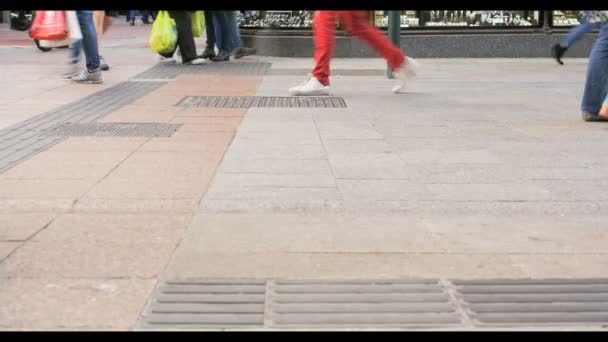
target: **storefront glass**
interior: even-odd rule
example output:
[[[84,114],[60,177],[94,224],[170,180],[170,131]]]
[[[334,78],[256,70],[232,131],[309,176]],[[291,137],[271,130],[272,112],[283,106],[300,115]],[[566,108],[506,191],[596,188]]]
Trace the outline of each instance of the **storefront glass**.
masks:
[[[539,25],[539,11],[476,11],[462,10],[458,11],[437,10],[433,11],[401,11],[401,28],[434,28],[467,27],[484,27],[488,28],[505,27],[530,27]],[[386,28],[388,24],[388,11],[375,11],[374,19],[377,27]]]
[[[573,11],[557,10],[552,12],[552,21],[551,25],[556,27],[565,26],[572,26],[580,24],[583,16],[583,11]]]
[[[265,28],[288,29],[310,29],[312,26],[312,17],[313,11],[240,11],[237,17],[240,27],[245,28]]]

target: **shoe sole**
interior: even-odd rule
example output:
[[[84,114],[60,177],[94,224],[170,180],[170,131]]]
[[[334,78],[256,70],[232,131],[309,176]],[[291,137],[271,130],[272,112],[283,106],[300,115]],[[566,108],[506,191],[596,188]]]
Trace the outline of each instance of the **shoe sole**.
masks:
[[[289,91],[289,94],[292,96],[330,96],[330,93],[328,92],[322,92],[320,91],[307,93],[303,93],[296,91]]]
[[[71,81],[77,84],[98,84],[103,83],[103,80],[89,81],[77,81],[73,80]]]
[[[586,113],[582,113],[582,119],[586,122],[608,122],[608,118],[607,118],[597,115]]]

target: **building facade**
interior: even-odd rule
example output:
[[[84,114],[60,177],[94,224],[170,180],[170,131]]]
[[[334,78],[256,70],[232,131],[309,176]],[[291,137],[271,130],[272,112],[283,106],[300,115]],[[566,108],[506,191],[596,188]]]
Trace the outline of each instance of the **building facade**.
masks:
[[[560,40],[571,27],[581,22],[583,12],[562,10],[550,11],[484,11],[462,10],[411,11],[405,10],[401,12],[401,46],[411,55],[425,58],[434,57],[548,57],[550,45]],[[312,11],[241,11],[238,19],[245,45],[255,45],[261,55],[293,57],[310,57],[314,48],[312,40]],[[340,57],[371,57],[376,55],[372,51],[342,32],[338,26],[335,56]],[[569,52],[570,57],[587,57],[596,35],[591,33]],[[385,31],[388,23],[388,11],[368,11],[370,23]]]

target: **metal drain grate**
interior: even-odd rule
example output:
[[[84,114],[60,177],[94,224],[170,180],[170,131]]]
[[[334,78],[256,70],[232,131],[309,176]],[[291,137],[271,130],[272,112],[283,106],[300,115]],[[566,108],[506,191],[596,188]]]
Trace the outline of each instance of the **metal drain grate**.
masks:
[[[67,123],[46,132],[46,135],[53,136],[61,136],[65,137],[76,136],[92,136],[115,137],[170,137],[182,124],[146,123],[101,123],[75,124]]]
[[[187,96],[180,101],[176,106],[185,107],[202,107],[225,108],[239,108],[262,107],[292,107],[315,108],[347,108],[346,103],[343,98],[339,97],[319,96],[321,97],[287,97],[243,96]]]
[[[165,82],[124,82],[110,88],[95,93],[80,100],[69,103],[51,111],[33,117],[13,126],[0,130],[0,173],[16,165],[20,162],[65,139],[64,137],[50,136],[44,133],[67,122],[80,123],[91,123],[146,95],[167,83]]]
[[[380,69],[331,69],[330,72],[331,76],[386,76],[386,70]],[[312,73],[312,69],[289,69],[273,68],[269,70],[268,75],[273,76],[306,76]]]
[[[245,62],[226,62],[222,63],[211,63],[200,65],[190,65],[161,63],[137,75],[135,79],[173,79],[181,75],[203,74],[210,75],[265,75],[271,67],[271,63]]]
[[[499,280],[477,281],[454,281],[457,291],[461,293],[461,300],[472,318],[483,325],[532,325],[549,325],[553,326],[566,324],[573,325],[608,325],[608,279],[572,279],[568,280],[553,279],[549,280]]]
[[[166,328],[215,328],[264,326],[264,315],[265,291],[266,285],[264,281],[233,281],[209,280],[177,280],[164,283],[157,289],[156,295],[149,305],[141,326],[145,328],[159,329]]]
[[[273,324],[277,326],[315,326],[338,327],[372,326],[376,327],[389,326],[441,326],[461,323],[460,317],[451,303],[448,295],[437,281],[397,281],[323,282],[277,282],[272,288],[271,298],[272,318]]]

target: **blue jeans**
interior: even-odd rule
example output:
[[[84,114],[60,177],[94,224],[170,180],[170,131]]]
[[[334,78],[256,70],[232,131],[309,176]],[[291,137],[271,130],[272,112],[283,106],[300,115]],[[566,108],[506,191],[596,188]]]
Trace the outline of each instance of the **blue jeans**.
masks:
[[[229,44],[226,50],[230,53],[236,48],[241,46],[240,31],[238,25],[236,12],[232,11],[228,11],[230,12],[226,12],[226,21],[229,34],[228,44]]]
[[[205,19],[207,42],[207,47],[213,47],[215,44],[219,50],[228,50],[229,53],[232,51],[228,49],[231,45],[230,38],[232,29],[229,27],[227,11],[205,11]]]
[[[560,43],[561,47],[566,48],[570,48],[579,40],[586,34],[595,29],[599,28],[601,25],[601,23],[588,23],[588,15],[585,15],[581,24],[576,26],[570,30],[566,36],[562,39]]]
[[[142,12],[142,21],[147,22],[145,21],[149,21],[149,17],[153,18],[152,19],[152,22],[155,18],[155,17],[151,11],[147,10],[143,11]],[[136,11],[134,10],[130,10],[129,12],[128,10],[127,21],[134,21],[136,18]]]
[[[97,37],[93,19],[92,11],[76,11],[83,38],[80,40],[72,44],[70,54],[71,63],[77,63],[80,59],[81,50],[84,50],[86,64],[86,68],[90,71],[95,71],[99,69],[100,65]]]
[[[581,111],[592,114],[597,114],[600,110],[602,104],[607,97],[608,93],[608,23],[601,23],[600,33],[593,47],[589,58],[583,98],[581,107]]]

